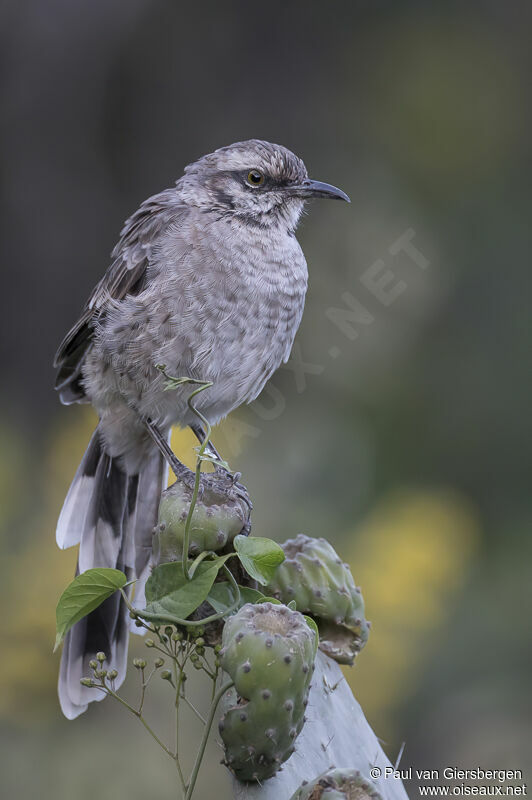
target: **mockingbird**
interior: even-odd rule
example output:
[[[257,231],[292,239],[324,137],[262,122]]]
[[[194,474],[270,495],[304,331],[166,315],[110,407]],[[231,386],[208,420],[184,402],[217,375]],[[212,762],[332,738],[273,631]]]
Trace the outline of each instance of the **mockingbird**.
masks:
[[[164,364],[171,375],[197,378],[214,384],[196,396],[196,407],[213,424],[243,403],[251,403],[280,364],[287,360],[302,316],[307,282],[307,268],[303,252],[294,234],[306,200],[315,197],[350,200],[339,188],[309,179],[304,163],[285,147],[258,140],[251,140],[224,147],[188,166],[176,185],[146,200],[126,222],[107,271],[93,291],[79,319],[61,343],[54,362],[59,369],[56,384],[62,403],[91,402],[100,419],[64,502],[57,526],[57,543],[62,549],[79,543],[78,572],[97,566],[119,568],[132,578],[137,577],[136,605],[149,569],[152,533],[166,470],[161,452],[154,443],[154,430],[165,441],[172,425],[198,427],[187,402],[190,386],[178,391],[164,391],[164,377],[155,365]],[[125,673],[129,620],[126,606],[117,594],[71,629],[64,644],[59,681],[59,697],[64,715],[73,719],[85,710],[90,701],[101,699],[100,693],[80,685],[80,678],[88,673],[88,661],[101,649],[122,680]]]

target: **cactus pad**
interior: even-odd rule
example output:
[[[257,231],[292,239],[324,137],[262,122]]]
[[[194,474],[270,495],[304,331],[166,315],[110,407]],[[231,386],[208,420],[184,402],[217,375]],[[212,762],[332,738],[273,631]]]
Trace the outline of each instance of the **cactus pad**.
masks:
[[[217,491],[215,485],[209,485],[203,482],[191,520],[189,556],[194,556],[205,550],[220,551],[241,532],[249,517],[249,511],[236,493]],[[158,524],[155,529],[153,544],[155,562],[160,563],[179,560],[183,557],[182,550],[186,520],[192,497],[192,488],[178,481],[163,492],[160,503]]]
[[[222,701],[223,714],[218,725],[225,749],[225,763],[240,780],[249,781],[265,780],[273,775],[294,750],[294,743],[304,724],[304,715],[317,646],[316,635],[300,613],[281,605],[264,603],[255,605],[247,604],[225,622],[220,657],[222,667],[234,681],[234,687],[227,692]]]
[[[357,769],[331,769],[310,782],[304,781],[300,787],[289,800],[381,800],[381,796],[372,783],[364,778]]]
[[[267,589],[270,594],[285,603],[295,600],[298,610],[315,618],[320,634],[320,649],[339,663],[352,664],[356,655],[363,647],[368,639],[369,624],[364,617],[364,603],[360,590],[355,584],[348,565],[343,563],[334,549],[324,538],[314,539],[301,534],[294,539],[289,539],[282,546],[287,558],[277,569]]]

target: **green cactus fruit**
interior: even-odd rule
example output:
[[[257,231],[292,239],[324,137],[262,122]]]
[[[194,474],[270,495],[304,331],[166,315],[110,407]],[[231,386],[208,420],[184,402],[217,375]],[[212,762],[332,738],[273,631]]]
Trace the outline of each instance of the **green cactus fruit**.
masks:
[[[289,800],[382,800],[381,796],[374,785],[368,780],[364,778],[358,770],[350,769],[331,769],[309,782],[304,781]]]
[[[234,682],[234,687],[227,692],[222,700],[222,714],[219,727],[225,750],[225,764],[241,781],[258,781],[270,778],[294,751],[294,743],[303,726],[317,647],[316,635],[300,613],[281,605],[266,602],[261,604],[247,604],[226,621],[222,638],[222,648],[219,655],[222,667]]]
[[[191,521],[189,555],[194,556],[205,550],[220,551],[240,533],[249,520],[249,510],[235,492],[217,490],[215,482],[210,484],[204,481],[201,487]],[[181,482],[176,482],[163,492],[160,503],[158,524],[155,529],[153,547],[155,563],[182,560],[182,553],[185,525],[192,497],[192,488]]]
[[[364,604],[360,589],[356,586],[348,565],[343,563],[330,543],[322,538],[316,539],[300,534],[294,539],[287,540],[282,546],[286,556],[285,561],[278,567],[272,580],[265,591],[285,603],[295,600],[298,610],[315,618],[320,634],[320,649],[339,663],[352,665],[357,654],[364,646],[368,638],[369,625],[364,616]]]

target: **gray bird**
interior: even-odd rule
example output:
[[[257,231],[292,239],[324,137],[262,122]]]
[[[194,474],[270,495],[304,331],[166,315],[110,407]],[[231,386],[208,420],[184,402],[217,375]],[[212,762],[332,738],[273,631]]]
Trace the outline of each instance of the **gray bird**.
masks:
[[[61,549],[79,544],[78,572],[94,567],[115,567],[138,579],[135,602],[141,608],[143,585],[149,570],[152,533],[167,469],[153,438],[153,429],[166,440],[172,425],[195,426],[196,420],[187,404],[190,387],[164,392],[164,377],[155,365],[164,364],[171,375],[193,377],[214,384],[196,397],[196,406],[213,425],[243,403],[253,402],[277,367],[287,360],[302,316],[307,285],[307,263],[294,233],[307,199],[318,197],[350,200],[339,188],[309,179],[304,163],[285,147],[258,140],[249,140],[221,148],[188,166],[175,186],[147,199],[126,222],[107,271],[90,296],[80,318],[61,343],[54,362],[59,369],[56,384],[62,403],[91,402],[100,419],[68,493],[57,524],[57,541]],[[88,661],[103,650],[122,680],[125,675],[129,624],[127,609],[118,594],[72,628],[65,640],[59,678],[59,697],[63,712],[70,720],[85,711],[89,702],[101,699],[104,694],[80,685],[80,678],[89,674]]]

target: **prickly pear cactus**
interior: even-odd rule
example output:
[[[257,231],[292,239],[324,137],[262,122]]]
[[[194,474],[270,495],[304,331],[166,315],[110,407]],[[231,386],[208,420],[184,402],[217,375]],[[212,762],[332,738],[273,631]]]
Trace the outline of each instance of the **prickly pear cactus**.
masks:
[[[381,800],[381,796],[372,783],[363,777],[358,770],[350,769],[331,769],[310,782],[304,781],[301,786],[292,796],[289,800]]]
[[[322,538],[316,539],[300,534],[294,539],[289,539],[282,546],[287,559],[277,568],[273,579],[265,591],[285,603],[295,600],[298,610],[315,618],[320,634],[320,649],[339,663],[353,664],[355,657],[368,640],[369,624],[364,617],[364,603],[360,590],[355,584],[348,565],[343,563],[330,543]]]
[[[192,517],[189,555],[194,556],[205,550],[219,551],[232,541],[235,536],[241,532],[249,518],[249,510],[237,495],[232,496],[228,492],[217,491],[216,486],[203,482]],[[178,481],[165,490],[162,494],[159,509],[159,517],[153,541],[154,561],[160,563],[182,559],[182,550],[186,520],[192,497],[192,488]]]
[[[241,781],[256,781],[270,779],[294,750],[294,743],[305,722],[304,712],[307,702],[317,645],[315,631],[311,629],[301,614],[282,605],[263,603],[243,605],[239,612],[227,620],[224,628],[220,655],[221,665],[234,682],[234,687],[227,692],[222,701],[222,716],[219,723],[219,729],[225,748],[224,762]]]

